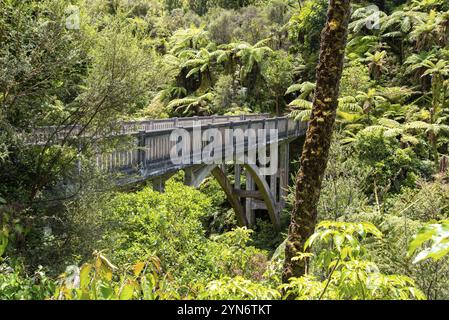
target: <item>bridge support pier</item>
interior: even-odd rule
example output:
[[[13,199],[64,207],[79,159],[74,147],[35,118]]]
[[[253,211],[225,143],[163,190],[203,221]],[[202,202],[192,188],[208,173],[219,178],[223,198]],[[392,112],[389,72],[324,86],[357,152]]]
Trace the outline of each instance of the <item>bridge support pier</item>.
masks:
[[[229,180],[224,170],[217,166],[212,170],[212,175],[216,178],[226,195],[229,202],[233,208],[236,214],[238,223],[243,226],[248,226],[248,221],[241,204],[239,196],[236,194],[232,184]]]
[[[287,193],[289,169],[289,142],[287,141],[279,145],[278,167],[274,175],[266,176],[261,175],[259,168],[255,165],[245,164],[234,164],[234,184],[227,178],[227,168],[226,164],[200,165],[196,165],[185,169],[185,184],[193,187],[198,188],[204,179],[211,174],[212,174],[219,183],[226,195],[229,202],[236,213],[239,224],[245,226],[254,227],[256,220],[255,210],[267,210],[275,229],[279,232],[280,226],[280,214],[285,205],[285,197]],[[246,185],[244,190],[241,189],[241,179],[242,169],[244,169],[246,180]],[[245,205],[243,208],[242,204],[242,200]]]
[[[153,190],[157,191],[161,193],[163,193],[165,190],[165,181],[166,181],[163,177],[159,177],[153,180],[152,181]]]
[[[208,177],[217,166],[217,165],[213,164],[211,165],[197,165],[184,169],[185,177],[185,184],[189,186],[192,186],[196,188],[200,188],[199,187],[206,177]]]
[[[248,222],[248,226],[254,226],[256,221],[255,220],[255,212],[253,206],[253,198],[248,196],[249,194],[250,193],[246,193],[245,205],[245,209],[246,217]],[[246,191],[250,192],[255,191],[256,191],[254,180],[252,176],[247,169],[246,171],[245,169],[246,175]]]

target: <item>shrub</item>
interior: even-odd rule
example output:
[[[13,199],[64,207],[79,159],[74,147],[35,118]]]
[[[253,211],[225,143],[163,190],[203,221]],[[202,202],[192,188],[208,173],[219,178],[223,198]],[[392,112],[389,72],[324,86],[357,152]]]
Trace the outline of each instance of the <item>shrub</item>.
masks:
[[[113,198],[105,212],[101,214],[106,219],[105,226],[107,231],[99,246],[107,250],[109,256],[120,265],[131,263],[153,256],[160,258],[163,270],[174,277],[179,286],[183,286],[182,293],[187,294],[183,290],[190,287],[193,283],[201,284],[220,275],[231,276],[241,275],[251,279],[261,279],[264,272],[267,259],[266,253],[249,245],[251,231],[244,228],[237,228],[229,232],[207,238],[202,222],[212,209],[213,199],[207,197],[199,191],[185,185],[174,179],[167,181],[165,193],[161,193],[154,191],[148,187],[135,193],[120,193]]]
[[[368,187],[367,191],[381,194],[390,191],[399,191],[401,185],[404,185],[413,187],[420,172],[420,162],[416,155],[411,147],[401,148],[398,141],[393,138],[388,138],[384,136],[382,130],[365,131],[358,132],[356,143],[354,147],[359,160],[366,168],[369,172],[367,179]]]
[[[154,300],[158,298],[167,299],[179,298],[179,296],[172,293],[164,287],[165,280],[161,273],[161,268],[159,259],[155,257],[151,257],[145,262],[138,262],[133,265],[126,265],[120,269],[111,263],[101,252],[95,251],[93,261],[89,263],[85,263],[79,269],[76,265],[68,266],[65,272],[59,277],[59,284],[54,293],[52,299],[65,300],[128,300],[135,299]]]
[[[262,284],[250,281],[239,276],[234,278],[226,277],[216,280],[210,282],[199,295],[199,299],[222,300],[239,300],[243,299],[252,300],[271,300],[280,298],[280,294],[276,289],[270,288]]]
[[[289,283],[282,285],[286,298],[307,299],[404,299],[425,299],[424,294],[417,288],[413,279],[403,275],[388,275],[381,273],[377,265],[371,261],[369,253],[364,243],[370,239],[381,240],[382,234],[373,224],[365,222],[357,223],[324,221],[319,223],[314,234],[306,242],[304,250],[320,245],[316,255],[312,253],[300,253],[295,259],[311,259],[313,264],[309,266],[308,274],[304,277],[289,279]]]
[[[46,276],[46,274],[41,266],[31,275],[27,274],[22,264],[18,261],[12,261],[8,259],[5,259],[0,262],[0,300],[41,300],[50,296],[55,288],[55,282]]]
[[[242,276],[248,279],[259,280],[259,281],[263,279],[263,275],[267,267],[267,256],[266,252],[249,245],[251,235],[253,231],[244,227],[242,228],[238,228],[226,233],[212,237],[213,242],[210,244],[211,252],[214,252],[214,263],[219,269],[219,274],[234,276]]]
[[[206,240],[202,227],[201,220],[211,208],[211,200],[193,188],[185,186],[181,183],[170,179],[167,183],[165,193],[154,192],[149,186],[136,193],[120,193],[112,200],[105,215],[109,229],[102,242],[104,247],[111,250],[111,258],[121,264],[139,261],[143,258],[154,255],[160,257],[163,269],[182,277],[191,278],[196,277],[211,269],[210,263],[207,259]]]

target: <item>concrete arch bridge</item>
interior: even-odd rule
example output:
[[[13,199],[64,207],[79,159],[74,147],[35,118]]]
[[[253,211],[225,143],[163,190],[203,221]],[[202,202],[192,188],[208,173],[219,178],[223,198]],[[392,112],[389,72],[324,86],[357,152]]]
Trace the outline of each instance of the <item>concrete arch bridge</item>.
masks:
[[[180,170],[185,171],[185,184],[198,187],[206,177],[212,175],[219,183],[236,214],[239,225],[248,226],[255,224],[255,210],[266,210],[275,229],[279,230],[281,211],[285,205],[286,188],[288,187],[290,156],[290,145],[305,135],[307,124],[284,117],[271,117],[267,114],[222,116],[178,118],[123,122],[113,136],[122,136],[132,141],[126,150],[118,149],[111,152],[96,154],[96,165],[103,171],[121,173],[121,178],[116,182],[121,185],[147,180],[152,181],[153,187],[163,193],[165,181],[172,175]],[[51,135],[55,136],[55,128],[48,127],[35,130],[32,144],[42,144]],[[56,136],[66,137],[68,133],[60,129]],[[77,128],[71,128],[70,134],[77,135]],[[242,174],[246,175],[246,183],[242,186]],[[230,180],[227,172],[233,172],[234,179]]]

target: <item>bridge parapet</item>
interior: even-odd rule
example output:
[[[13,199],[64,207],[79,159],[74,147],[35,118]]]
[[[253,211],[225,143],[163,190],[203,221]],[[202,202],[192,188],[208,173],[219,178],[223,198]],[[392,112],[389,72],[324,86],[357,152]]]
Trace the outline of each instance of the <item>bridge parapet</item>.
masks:
[[[141,130],[137,132],[133,130],[124,135],[133,138],[126,150],[116,150],[111,153],[97,155],[97,165],[101,171],[117,172],[118,171],[130,173],[134,171],[143,179],[162,175],[170,171],[174,171],[197,164],[201,164],[201,156],[204,148],[211,142],[194,136],[197,128],[201,133],[208,129],[216,129],[222,138],[222,152],[218,153],[216,157],[208,160],[215,162],[223,162],[227,159],[232,161],[239,152],[245,152],[259,147],[260,143],[252,143],[247,135],[240,143],[233,137],[229,137],[226,144],[225,138],[237,130],[247,131],[248,129],[257,130],[265,129],[267,133],[265,144],[278,143],[282,141],[304,135],[306,128],[305,123],[295,121],[286,117],[266,118],[254,118],[232,121],[223,121],[223,118],[211,122],[209,117],[203,123],[203,118],[191,119],[187,121],[178,121],[177,127],[158,128],[141,125]],[[182,163],[173,163],[171,158],[173,150],[178,142],[171,137],[174,129],[184,129],[190,136],[189,142],[190,146],[188,154],[184,154]],[[269,129],[277,130],[276,141],[270,141]],[[229,154],[233,158],[225,158]]]
[[[192,117],[157,119],[150,119],[130,121],[124,121],[112,126],[107,132],[98,133],[84,132],[83,126],[79,125],[55,126],[48,126],[35,129],[32,133],[26,136],[26,143],[34,145],[47,144],[49,141],[55,143],[68,138],[100,138],[111,135],[111,136],[136,134],[141,131],[147,132],[168,129],[173,129],[177,127],[189,127],[193,126],[195,122],[199,121],[203,124],[213,124],[228,123],[232,121],[257,120],[269,119],[269,114],[265,113],[263,114],[235,115],[223,116],[212,116]]]

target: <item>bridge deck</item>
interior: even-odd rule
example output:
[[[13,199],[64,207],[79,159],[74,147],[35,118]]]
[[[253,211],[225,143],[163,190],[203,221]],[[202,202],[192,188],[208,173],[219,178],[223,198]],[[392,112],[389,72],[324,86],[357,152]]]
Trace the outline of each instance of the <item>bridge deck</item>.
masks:
[[[104,171],[119,171],[129,175],[135,173],[141,180],[161,175],[201,163],[201,154],[205,146],[211,142],[193,138],[194,128],[203,130],[210,129],[215,129],[224,137],[230,132],[225,129],[241,130],[244,132],[248,129],[266,129],[268,134],[269,129],[277,129],[278,134],[275,141],[270,140],[269,134],[266,138],[264,144],[278,143],[288,139],[292,139],[305,134],[306,127],[305,123],[296,122],[284,117],[277,118],[265,118],[231,121],[206,121],[200,118],[197,123],[184,121],[184,125],[180,125],[178,119],[178,125],[162,129],[143,130],[126,135],[132,137],[131,148],[124,150],[116,150],[109,154],[104,154],[97,156],[97,166]],[[227,142],[221,140],[222,150],[212,157],[209,161],[220,162],[225,162],[226,156],[230,154],[236,156],[239,150],[246,152],[259,147],[262,142],[252,143],[246,135],[240,146],[235,138],[230,137]],[[188,154],[183,156],[184,161],[180,164],[172,163],[171,153],[177,142],[170,138],[174,128],[183,128],[189,133],[191,146]]]

